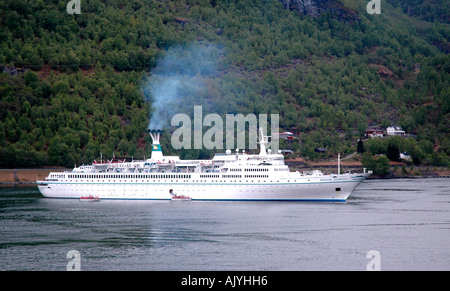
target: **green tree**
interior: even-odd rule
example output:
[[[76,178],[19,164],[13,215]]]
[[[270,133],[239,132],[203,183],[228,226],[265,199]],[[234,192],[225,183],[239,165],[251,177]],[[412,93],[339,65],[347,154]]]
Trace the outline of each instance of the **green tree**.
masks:
[[[364,154],[364,145],[362,140],[360,138],[357,143],[357,152],[362,154],[363,152]]]
[[[383,156],[379,157],[375,160],[375,166],[374,173],[380,176],[384,176],[388,175],[390,171],[390,167],[389,160],[387,157]]]
[[[372,170],[374,174],[378,175],[379,176],[385,176],[389,174],[390,170],[390,168],[389,159],[384,156],[377,157],[373,157],[371,153],[369,152],[365,152],[367,153],[364,153],[361,161],[362,165],[369,170]]]
[[[397,145],[396,145],[389,143],[387,149],[387,153],[386,155],[389,160],[394,161],[399,161],[400,157],[400,151]]]

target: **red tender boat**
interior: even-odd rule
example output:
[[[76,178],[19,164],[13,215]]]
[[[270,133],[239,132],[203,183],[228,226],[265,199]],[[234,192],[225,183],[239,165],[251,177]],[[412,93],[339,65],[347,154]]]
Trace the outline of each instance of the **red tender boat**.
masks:
[[[94,196],[90,195],[88,196],[82,196],[78,199],[80,199],[80,201],[84,201],[91,202],[100,201],[100,198],[98,196]]]
[[[191,201],[192,199],[191,197],[183,195],[176,195],[171,188],[169,192],[171,194],[169,195],[173,195],[172,196],[171,200],[174,201]]]

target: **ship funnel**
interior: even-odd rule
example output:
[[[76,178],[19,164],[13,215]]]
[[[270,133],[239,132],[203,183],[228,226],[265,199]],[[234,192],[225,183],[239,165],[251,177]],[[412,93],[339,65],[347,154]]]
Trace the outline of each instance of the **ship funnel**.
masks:
[[[161,160],[163,159],[163,155],[162,150],[160,144],[160,135],[165,131],[157,129],[159,130],[148,130],[149,134],[151,137],[153,141],[152,146],[151,159],[154,160]]]

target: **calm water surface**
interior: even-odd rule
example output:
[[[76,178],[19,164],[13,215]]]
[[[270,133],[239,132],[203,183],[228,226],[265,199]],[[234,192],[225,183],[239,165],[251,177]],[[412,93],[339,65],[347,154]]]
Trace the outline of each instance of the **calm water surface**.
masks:
[[[370,250],[379,251],[381,270],[450,270],[450,179],[403,179],[399,180],[369,180],[361,184],[346,203],[264,202],[192,202],[118,201],[84,202],[73,200],[43,199],[36,188],[0,188],[0,270],[65,270],[69,261],[66,257],[68,251],[77,250],[81,255],[81,270],[365,270],[370,260],[366,256]]]

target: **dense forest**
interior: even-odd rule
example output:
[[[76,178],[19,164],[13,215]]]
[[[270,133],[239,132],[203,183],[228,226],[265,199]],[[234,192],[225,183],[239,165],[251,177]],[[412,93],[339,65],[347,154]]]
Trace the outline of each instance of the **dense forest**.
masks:
[[[177,82],[175,99],[165,100],[164,107],[176,112],[192,112],[193,105],[202,105],[205,113],[280,114],[280,129],[298,133],[298,138],[288,142],[282,141],[280,146],[290,148],[299,156],[314,160],[356,151],[357,142],[369,126],[386,127],[397,123],[410,135],[406,138],[371,139],[365,142],[364,149],[371,154],[385,154],[391,144],[411,154],[414,163],[441,166],[450,165],[450,68],[449,45],[450,27],[447,1],[382,1],[382,13],[371,15],[366,12],[367,0],[340,0],[310,1],[318,7],[316,15],[308,15],[283,0],[250,1],[246,0],[144,0],[81,0],[81,14],[67,14],[67,0],[2,0],[0,7],[0,167],[26,167],[56,165],[71,167],[75,164],[89,163],[99,157],[149,157],[151,141],[146,133],[151,117],[157,113],[158,92],[170,90],[175,77]],[[175,152],[170,145],[170,128],[166,128],[163,147],[167,154],[172,153],[188,158],[203,158],[211,155],[213,151],[197,150]],[[317,147],[327,148],[325,155],[314,152]],[[158,84],[168,85],[156,91]]]

